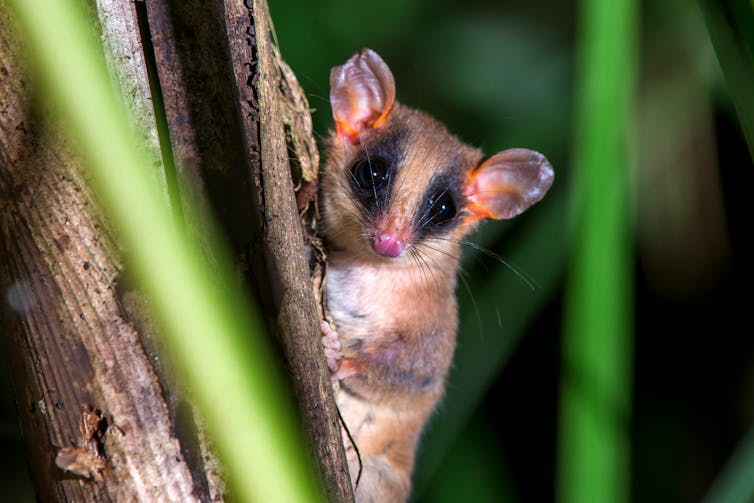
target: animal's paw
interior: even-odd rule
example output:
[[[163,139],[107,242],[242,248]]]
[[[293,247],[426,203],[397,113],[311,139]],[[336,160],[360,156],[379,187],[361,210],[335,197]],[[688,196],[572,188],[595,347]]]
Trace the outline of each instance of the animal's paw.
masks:
[[[342,346],[337,333],[330,325],[327,321],[322,321],[321,324],[322,336],[321,340],[323,345],[328,367],[333,374],[337,373],[340,367],[340,363],[344,353],[341,352]]]

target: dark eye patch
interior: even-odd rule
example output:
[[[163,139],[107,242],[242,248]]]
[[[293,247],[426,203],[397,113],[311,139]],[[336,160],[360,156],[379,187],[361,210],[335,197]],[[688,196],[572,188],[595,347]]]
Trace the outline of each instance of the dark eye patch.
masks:
[[[384,210],[389,204],[395,175],[404,158],[407,132],[404,128],[395,128],[389,131],[367,139],[351,161],[350,168],[346,173],[353,197],[357,200],[362,211],[367,219],[373,220],[378,212]]]
[[[436,176],[424,194],[415,218],[415,228],[419,237],[446,232],[450,228],[458,221],[458,216],[462,209],[461,178],[461,169],[453,163],[447,169]]]
[[[351,179],[358,189],[371,191],[374,190],[381,190],[385,184],[389,181],[391,173],[386,164],[381,158],[368,158],[359,161],[351,168]]]
[[[457,212],[456,204],[449,188],[447,188],[431,197],[428,202],[427,215],[423,225],[430,227],[437,227],[446,224],[456,216]]]

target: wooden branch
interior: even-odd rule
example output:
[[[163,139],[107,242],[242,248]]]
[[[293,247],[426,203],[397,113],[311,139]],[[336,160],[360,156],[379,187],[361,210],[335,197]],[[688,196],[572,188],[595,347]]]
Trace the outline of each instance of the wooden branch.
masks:
[[[238,95],[237,107],[241,110],[245,145],[255,189],[255,216],[260,229],[255,245],[254,264],[265,264],[267,282],[257,282],[258,287],[264,287],[265,308],[282,343],[307,432],[318,459],[328,501],[353,502],[351,483],[343,447],[330,376],[323,357],[319,321],[303,247],[304,239],[292,188],[291,163],[283,119],[292,105],[281,92],[281,65],[273,45],[268,7],[265,0],[256,0],[250,4],[227,0],[226,7],[230,48]],[[287,85],[299,90],[298,83],[288,81]],[[293,152],[303,159],[307,152]],[[305,109],[297,112],[308,116],[309,111]]]
[[[4,11],[0,13],[0,124],[0,283],[11,299],[10,310],[3,311],[2,328],[8,350],[21,427],[38,498],[43,501],[116,501],[137,499],[156,501],[168,495],[180,501],[210,500],[212,496],[195,481],[184,455],[185,443],[175,435],[177,429],[153,366],[153,358],[142,348],[141,334],[124,309],[124,269],[116,243],[81,170],[65,141],[42,122],[49,115],[30,99],[30,83],[21,55],[21,44]]]
[[[320,342],[319,320],[311,286],[291,178],[291,158],[286,141],[286,130],[293,138],[312,138],[312,133],[282,119],[291,115],[291,102],[280,92],[283,77],[278,70],[282,63],[272,45],[269,16],[266,2],[224,1],[224,5],[217,2],[154,0],[146,3],[159,74],[184,208],[193,215],[186,219],[188,236],[202,243],[208,233],[194,209],[211,208],[228,235],[242,269],[250,268],[254,285],[270,327],[281,340],[305,428],[317,459],[328,501],[352,501],[351,487],[330,380]],[[310,160],[307,169],[317,172],[316,148],[312,140],[298,143],[291,157]],[[298,112],[309,118],[309,109],[299,107]],[[289,83],[303,96],[297,82]]]
[[[213,227],[207,223],[211,217],[219,223],[234,252],[240,258],[253,238],[254,226],[249,204],[252,194],[241,138],[238,114],[235,109],[233,73],[229,62],[223,7],[220,1],[187,0],[179,2],[168,0],[152,0],[145,3],[160,89],[164,106],[181,206],[189,238],[201,246],[206,256],[214,263],[213,250],[209,244],[217,241],[208,235]]]
[[[12,299],[13,311],[5,312],[1,323],[12,353],[13,378],[35,483],[40,498],[78,501],[145,500],[214,501],[221,500],[223,487],[182,386],[167,366],[140,293],[130,290],[118,245],[67,145],[51,131],[42,130],[29,95],[16,39],[4,14],[0,13],[0,103],[5,109],[0,121],[0,282]],[[307,179],[315,175],[318,161],[303,93],[272,45],[267,4],[239,1],[97,0],[97,8],[113,74],[118,76],[155,158],[156,176],[190,238],[201,245],[210,261],[214,261],[207,221],[214,214],[237,257],[240,270],[250,270],[271,328],[281,339],[305,426],[330,501],[353,501],[328,370],[323,359],[316,305],[311,286],[291,178],[291,165],[307,165]],[[171,148],[160,147],[152,102],[159,104],[163,98]],[[160,86],[150,86],[147,68],[151,56]]]

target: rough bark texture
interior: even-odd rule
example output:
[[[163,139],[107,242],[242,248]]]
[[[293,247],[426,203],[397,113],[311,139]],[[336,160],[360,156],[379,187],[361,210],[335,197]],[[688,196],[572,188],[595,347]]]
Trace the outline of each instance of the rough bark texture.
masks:
[[[308,436],[319,464],[328,501],[352,501],[351,488],[329,376],[322,354],[318,316],[311,289],[291,177],[291,159],[311,158],[311,151],[293,146],[289,153],[286,137],[300,137],[290,119],[292,105],[281,90],[284,84],[278,55],[272,44],[267,4],[231,0],[220,2],[155,0],[147,3],[149,22],[184,209],[192,217],[186,219],[188,236],[202,242],[208,230],[195,215],[197,208],[213,208],[238,257],[247,257],[241,268],[251,265],[251,275],[269,325],[281,341]],[[298,108],[299,115],[310,111]]]
[[[7,298],[1,324],[11,362],[12,380],[35,487],[42,501],[209,501],[222,499],[222,483],[184,392],[160,357],[161,348],[152,331],[144,299],[128,285],[120,249],[64,139],[42,125],[47,114],[33,103],[18,39],[4,13],[0,12],[0,285]],[[293,104],[280,89],[298,85],[283,68],[272,42],[266,3],[248,1],[96,0],[96,9],[105,46],[109,48],[113,73],[121,78],[124,94],[145,133],[145,141],[157,155],[158,137],[151,101],[164,106],[171,149],[162,149],[156,157],[156,175],[189,237],[203,246],[208,215],[216,215],[244,270],[257,263],[251,272],[272,329],[280,336],[307,432],[320,467],[328,501],[353,501],[330,382],[319,341],[318,317],[303,249],[303,239],[292,188],[291,165],[286,138],[296,138],[293,157],[308,158],[316,170],[316,155],[300,150],[311,131],[296,131],[289,118],[309,111]],[[158,88],[146,81],[149,65],[160,81]]]
[[[34,92],[21,56],[19,40],[12,32],[4,13],[0,23],[0,161],[0,229],[2,239],[0,279],[9,301],[3,314],[3,324],[22,432],[26,443],[30,469],[40,501],[115,501],[172,499],[190,501],[211,499],[197,491],[155,370],[152,357],[142,347],[139,332],[123,308],[123,268],[120,252],[79,167],[65,141],[43,123],[48,114],[28,98]],[[93,412],[103,414],[94,431],[87,432],[81,421]],[[66,448],[71,456],[55,459]]]
[[[353,501],[350,478],[345,458],[329,372],[326,366],[320,339],[319,317],[312,292],[306,258],[302,244],[304,240],[295,199],[292,191],[291,162],[285,132],[286,125],[284,120],[293,104],[281,93],[281,87],[286,85],[298,88],[297,82],[281,83],[284,77],[271,37],[271,29],[266,1],[256,1],[245,4],[226,0],[229,39],[238,95],[237,109],[241,111],[245,147],[255,189],[254,199],[255,219],[259,226],[252,259],[253,265],[264,265],[265,271],[255,270],[265,310],[273,328],[281,340],[308,436],[318,459],[328,501]],[[306,151],[293,151],[295,159],[306,158]],[[297,110],[301,114],[309,114],[309,110]]]

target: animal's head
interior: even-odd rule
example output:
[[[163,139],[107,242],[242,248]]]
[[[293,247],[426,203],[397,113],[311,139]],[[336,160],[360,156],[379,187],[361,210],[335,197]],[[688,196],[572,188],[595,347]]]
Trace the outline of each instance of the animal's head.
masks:
[[[458,243],[481,219],[509,219],[521,213],[544,196],[553,181],[553,170],[546,158],[537,152],[524,149],[507,149],[485,159],[480,151],[463,143],[436,120],[424,113],[404,106],[395,101],[395,82],[389,67],[373,50],[365,49],[350,58],[345,64],[332,68],[330,98],[336,129],[328,140],[329,154],[322,180],[325,232],[329,244],[336,249],[344,249],[368,259],[398,262],[417,251],[440,258],[444,255],[457,256]]]

